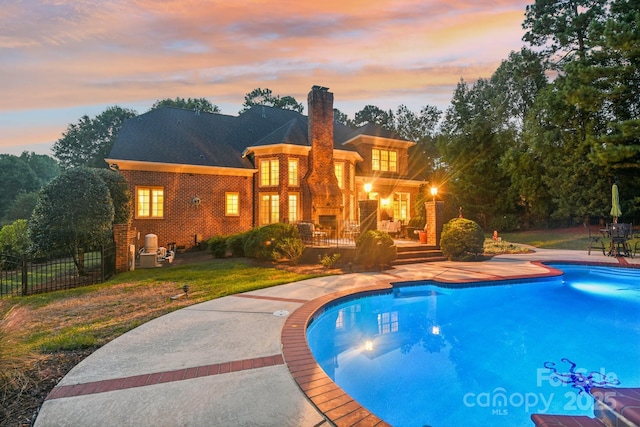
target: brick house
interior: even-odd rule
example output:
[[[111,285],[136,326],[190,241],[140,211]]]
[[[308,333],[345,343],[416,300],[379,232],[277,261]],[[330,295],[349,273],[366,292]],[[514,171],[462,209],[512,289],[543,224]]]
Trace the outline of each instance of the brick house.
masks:
[[[368,199],[378,200],[378,218],[408,222],[414,210],[421,181],[408,179],[408,149],[415,144],[399,138],[390,132],[370,124],[354,129],[333,121],[333,94],[325,88],[314,86],[308,96],[308,117],[294,111],[256,105],[237,116],[213,114],[167,107],[153,110],[125,122],[106,162],[122,173],[129,183],[134,199],[133,227],[143,236],[149,233],[156,234],[161,245],[171,242],[187,247],[215,235],[226,235],[275,222],[310,222],[340,230],[345,221],[358,221],[358,201]],[[370,184],[370,190],[365,192],[365,184]]]

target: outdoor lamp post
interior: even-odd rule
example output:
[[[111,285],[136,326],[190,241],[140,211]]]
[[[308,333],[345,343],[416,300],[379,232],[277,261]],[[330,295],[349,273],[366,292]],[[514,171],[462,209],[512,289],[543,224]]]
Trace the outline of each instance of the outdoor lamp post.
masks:
[[[431,187],[430,191],[433,197],[434,204],[436,201],[436,196],[438,191],[437,187]]]
[[[365,190],[367,201],[369,198],[369,193],[371,192],[372,188],[372,184],[370,183],[365,183],[364,186],[364,192]]]

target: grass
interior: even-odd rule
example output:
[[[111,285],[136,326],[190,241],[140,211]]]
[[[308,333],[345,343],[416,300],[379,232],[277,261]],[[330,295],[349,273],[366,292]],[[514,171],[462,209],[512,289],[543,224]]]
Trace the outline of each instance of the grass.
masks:
[[[266,265],[257,265],[246,260],[212,260],[203,262],[153,269],[141,269],[117,275],[114,279],[101,284],[24,297],[0,299],[0,364],[3,368],[0,372],[0,425],[17,425],[28,421],[48,392],[67,371],[94,350],[132,329],[150,320],[186,306],[229,295],[297,281],[322,275],[318,273],[299,273]],[[172,300],[172,296],[182,294],[184,285],[188,285],[188,296]]]
[[[245,261],[210,260],[202,263],[155,269],[141,269],[121,274],[114,279],[102,284],[18,298],[11,298],[0,301],[0,314],[4,322],[0,332],[3,336],[0,358],[23,358],[28,355],[93,347],[98,347],[127,331],[151,319],[189,305],[229,295],[301,280],[312,276],[275,268],[256,267]],[[188,297],[172,300],[171,296],[182,294],[184,285],[188,286]]]
[[[507,233],[500,234],[503,240],[524,244],[544,249],[577,250],[587,250],[589,242],[589,237],[583,226],[579,226],[573,228],[561,229],[541,230]],[[640,242],[640,237],[634,237],[629,242],[632,248],[638,240]],[[592,228],[591,232],[593,237],[599,237],[600,235],[597,229]],[[605,247],[609,246],[610,240],[605,238]]]

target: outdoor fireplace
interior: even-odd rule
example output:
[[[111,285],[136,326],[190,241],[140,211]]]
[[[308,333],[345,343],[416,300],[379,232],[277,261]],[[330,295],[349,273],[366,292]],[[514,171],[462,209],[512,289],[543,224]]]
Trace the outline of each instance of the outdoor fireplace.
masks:
[[[318,223],[322,229],[322,230],[327,232],[330,237],[335,237],[337,229],[337,219],[336,215],[318,215]]]
[[[338,230],[338,220],[342,214],[342,193],[336,177],[333,156],[334,144],[333,95],[326,87],[314,86],[308,96],[308,106],[309,110],[308,123],[308,131],[311,144],[310,159],[310,169],[306,181],[311,198],[312,206],[312,221],[320,225],[324,228],[329,227],[333,230]]]

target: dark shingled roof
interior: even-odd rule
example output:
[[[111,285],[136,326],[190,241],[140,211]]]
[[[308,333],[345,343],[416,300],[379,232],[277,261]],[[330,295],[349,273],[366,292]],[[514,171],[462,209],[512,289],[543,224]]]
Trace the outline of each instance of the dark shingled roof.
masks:
[[[237,116],[207,113],[170,107],[158,108],[126,121],[123,125],[109,155],[109,159],[240,168],[254,168],[248,159],[241,156],[248,147],[264,146],[283,143],[293,145],[310,146],[307,117],[295,111],[263,106],[254,106]],[[394,134],[374,125],[369,124],[355,130],[340,123],[334,123],[334,148],[342,150],[356,151],[353,147],[342,145],[347,141],[360,135],[367,135],[397,138]]]
[[[371,123],[368,123],[354,130],[352,129],[348,139],[352,139],[358,136],[364,135],[371,136],[393,139],[400,140],[405,140],[396,133],[383,128],[375,124]]]

